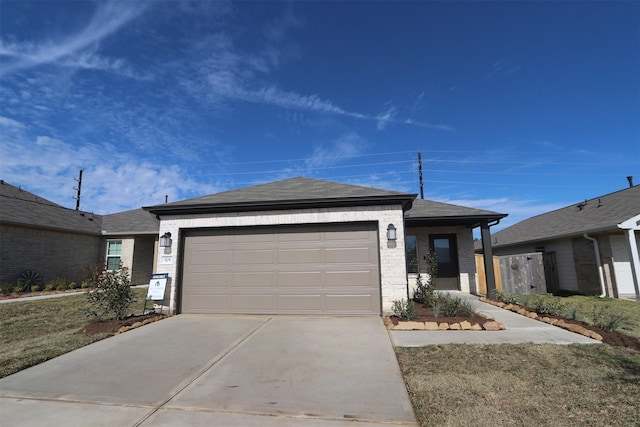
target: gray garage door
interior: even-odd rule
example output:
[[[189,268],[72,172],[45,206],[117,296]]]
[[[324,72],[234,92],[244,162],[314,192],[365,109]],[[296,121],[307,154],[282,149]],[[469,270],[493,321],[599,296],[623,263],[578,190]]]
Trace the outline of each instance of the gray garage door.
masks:
[[[186,313],[303,314],[326,314],[345,315],[380,314],[380,289],[377,224],[369,223],[296,226],[258,227],[190,231],[185,236],[181,297],[181,312]]]

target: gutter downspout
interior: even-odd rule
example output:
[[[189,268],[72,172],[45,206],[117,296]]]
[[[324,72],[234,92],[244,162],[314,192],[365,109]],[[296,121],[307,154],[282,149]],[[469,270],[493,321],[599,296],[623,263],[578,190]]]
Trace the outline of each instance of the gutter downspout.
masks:
[[[600,286],[601,288],[601,293],[600,298],[604,298],[607,296],[605,286],[604,280],[602,263],[601,262],[599,246],[597,239],[590,236],[586,233],[583,233],[583,237],[593,242],[596,261],[598,269]]]

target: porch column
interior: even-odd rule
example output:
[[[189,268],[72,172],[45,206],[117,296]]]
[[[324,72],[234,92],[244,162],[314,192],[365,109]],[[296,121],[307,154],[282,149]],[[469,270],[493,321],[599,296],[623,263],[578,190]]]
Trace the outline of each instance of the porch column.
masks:
[[[481,235],[485,273],[487,290],[487,297],[493,296],[496,289],[495,274],[493,264],[493,255],[492,250],[490,229],[487,221],[483,221],[481,224]]]

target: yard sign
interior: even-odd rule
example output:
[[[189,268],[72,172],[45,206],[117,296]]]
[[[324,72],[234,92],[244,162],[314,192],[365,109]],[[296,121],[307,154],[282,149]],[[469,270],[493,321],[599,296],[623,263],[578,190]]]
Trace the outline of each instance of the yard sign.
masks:
[[[152,275],[149,284],[146,300],[163,300],[164,298],[167,280],[168,278],[168,273],[161,274],[156,274]]]

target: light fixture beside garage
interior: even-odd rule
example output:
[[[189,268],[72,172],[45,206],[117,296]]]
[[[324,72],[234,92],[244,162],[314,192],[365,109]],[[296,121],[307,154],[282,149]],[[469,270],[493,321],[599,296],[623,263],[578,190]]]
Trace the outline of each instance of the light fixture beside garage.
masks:
[[[387,228],[387,239],[390,241],[396,241],[397,237],[396,231],[396,227],[392,224],[389,224]]]
[[[171,247],[172,242],[171,238],[171,234],[170,232],[166,232],[160,237],[159,242],[159,246],[162,247]]]

